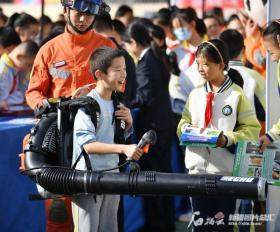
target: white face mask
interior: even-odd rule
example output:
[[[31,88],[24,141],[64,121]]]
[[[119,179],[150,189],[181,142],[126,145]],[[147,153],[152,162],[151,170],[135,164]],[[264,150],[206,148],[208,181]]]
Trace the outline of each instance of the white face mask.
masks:
[[[192,31],[182,27],[178,28],[173,31],[176,37],[179,41],[189,40],[190,39],[192,35]]]

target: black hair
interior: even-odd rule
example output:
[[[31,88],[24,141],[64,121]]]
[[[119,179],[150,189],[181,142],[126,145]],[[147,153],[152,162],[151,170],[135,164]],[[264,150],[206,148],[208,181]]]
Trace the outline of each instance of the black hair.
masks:
[[[197,57],[202,54],[203,55],[212,62],[218,64],[224,63],[224,70],[228,70],[228,75],[234,83],[238,85],[242,88],[244,83],[242,77],[239,72],[233,69],[229,68],[228,64],[230,59],[227,47],[223,41],[219,39],[212,39],[214,40],[209,40],[210,43],[206,42],[201,43],[198,47],[196,53],[196,57]]]
[[[13,28],[9,27],[4,27],[0,28],[0,45],[4,48],[8,47],[12,45],[18,45],[22,42],[21,41],[19,37],[19,36]]]
[[[266,28],[263,33],[263,37],[271,37],[273,42],[278,46],[277,35],[279,35],[280,37],[280,20],[277,20],[270,22]]]
[[[124,35],[126,29],[124,24],[119,20],[118,19],[114,19],[113,21],[112,19],[112,24],[113,28],[119,35],[123,36],[123,33]]]
[[[192,7],[187,7],[182,9],[186,12],[188,12],[189,16],[190,14],[192,18],[198,18],[196,10]],[[177,9],[178,11],[178,8]]]
[[[153,16],[153,20],[157,20],[160,25],[166,26],[166,27],[170,25],[170,19],[172,14],[172,10],[169,8],[162,8]]]
[[[142,17],[135,17],[133,22],[138,23],[143,25],[147,28],[152,27],[154,25],[151,19],[146,18]]]
[[[58,20],[54,22],[53,23],[52,27],[54,28],[57,27],[61,27],[65,28],[66,24],[66,21],[62,20]]]
[[[20,14],[16,12],[16,13],[13,14],[9,17],[7,22],[6,25],[7,26],[14,28],[15,28],[14,24],[17,18],[19,18]]]
[[[4,23],[6,23],[8,19],[8,15],[7,17],[3,12],[0,12],[0,19],[4,21]]]
[[[242,51],[243,48],[244,50],[244,40],[242,35],[236,30],[230,29],[228,29],[224,31],[219,35],[219,39],[221,39],[227,46],[229,54],[229,57],[231,60],[239,56]]]
[[[29,27],[31,25],[37,24],[38,26],[39,22],[34,17],[26,13],[21,13],[23,14],[20,14],[18,18],[14,21],[14,28],[19,27],[25,29]]]
[[[230,16],[226,22],[226,25],[230,24],[232,21],[236,20],[240,21],[240,19],[237,14],[234,14],[230,15]]]
[[[90,63],[91,71],[95,78],[96,79],[95,75],[93,74],[98,70],[99,70],[104,73],[107,74],[108,68],[111,66],[112,62],[115,58],[124,57],[123,53],[120,49],[116,48],[105,47],[101,47],[96,49],[91,56],[90,61]]]
[[[154,37],[155,37],[161,40],[165,40],[165,36],[166,38],[164,31],[161,27],[156,25],[152,25],[152,26],[148,28],[148,30],[151,36]]]
[[[121,17],[127,14],[128,13],[133,13],[133,12],[132,8],[126,5],[121,5],[117,10],[115,16],[116,17]]]
[[[150,46],[155,57],[169,70],[169,63],[167,58],[165,54],[156,44],[152,39],[149,34],[149,29],[142,24],[137,22],[132,22],[134,23],[130,24],[125,33],[123,38],[125,42],[126,42],[130,43],[131,39],[133,39],[140,45],[144,47],[146,47]]]
[[[44,15],[40,17],[39,21],[40,25],[45,25],[52,24],[53,23],[49,16],[45,15]]]
[[[215,7],[213,8],[207,12],[206,16],[216,16],[216,17],[218,20],[220,24],[220,25],[224,25],[225,21],[224,23],[224,16],[223,9],[220,7]]]
[[[220,21],[219,20],[216,16],[212,15],[207,15],[203,17],[203,20],[208,19],[212,19],[216,20],[216,21],[220,26]]]
[[[20,45],[24,46],[24,53],[27,57],[32,58],[34,58],[36,55],[39,49],[39,46],[33,41],[29,40],[29,41],[22,42],[19,46],[22,46]]]
[[[93,25],[93,27],[96,31],[100,33],[105,31],[107,30],[111,30],[113,29],[112,20],[110,14],[106,12],[105,12],[101,14],[96,16],[95,21]]]
[[[47,37],[42,40],[41,45],[42,46],[49,41],[59,35],[63,33],[65,29],[63,28],[65,27],[60,26],[57,26],[53,27],[51,31]]]
[[[132,40],[130,39],[134,39],[140,45],[145,47],[150,46],[150,44],[152,40],[149,35],[147,28],[142,24],[137,22],[132,22],[134,23],[130,24],[126,31],[124,35],[124,41],[129,43]]]
[[[190,23],[195,20],[196,24],[195,28],[198,34],[202,37],[207,33],[207,29],[203,21],[197,17],[196,12],[193,12],[193,8],[189,7],[184,9],[179,9],[174,12],[171,16],[171,23],[173,19],[178,18],[183,20],[189,23]]]
[[[227,48],[224,42],[218,39],[213,39],[208,41],[210,42],[204,42],[199,45],[196,52],[196,57],[197,57],[202,54],[203,55],[213,62],[217,64],[219,64],[223,62],[225,66],[224,68],[225,70],[228,68],[229,56]],[[221,60],[220,54],[222,57],[222,59]],[[217,47],[218,51],[216,49]]]
[[[164,31],[161,27],[156,25],[153,25],[147,28],[150,36],[152,38],[151,45],[152,50],[156,57],[161,60],[164,64],[169,70],[170,63],[169,65],[168,57],[166,54],[166,50],[165,35]],[[160,48],[154,40],[154,37],[164,42],[163,46],[161,47]]]

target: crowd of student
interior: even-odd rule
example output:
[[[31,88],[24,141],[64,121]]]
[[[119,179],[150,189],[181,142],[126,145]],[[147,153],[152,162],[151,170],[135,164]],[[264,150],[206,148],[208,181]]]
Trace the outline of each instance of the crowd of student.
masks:
[[[119,158],[114,154],[123,153],[128,157],[138,160],[142,170],[151,170],[161,172],[171,172],[171,147],[174,137],[179,145],[179,136],[189,126],[218,129],[224,132],[217,144],[217,148],[193,147],[182,148],[181,160],[190,174],[208,174],[231,175],[233,166],[235,146],[239,140],[261,140],[263,150],[270,143],[277,139],[280,133],[279,122],[265,135],[265,50],[270,52],[274,61],[278,62],[280,57],[280,21],[273,21],[266,29],[259,26],[240,11],[225,20],[221,9],[211,11],[201,20],[193,8],[180,9],[176,7],[164,8],[157,11],[151,19],[134,17],[132,9],[125,5],[120,6],[113,20],[105,7],[98,1],[92,0],[92,5],[75,4],[62,0],[63,14],[60,20],[53,23],[49,17],[44,16],[38,20],[25,13],[16,13],[9,17],[0,11],[0,110],[7,110],[12,105],[27,104],[33,109],[48,103],[48,99],[62,96],[75,98],[87,94],[97,100],[102,109],[100,128],[95,128],[85,113],[80,110],[75,121],[74,134],[75,143],[74,158],[82,148],[89,154],[93,167],[97,170],[102,167],[110,168],[117,165]],[[117,231],[117,211],[119,199],[102,195],[97,199],[89,196],[72,199],[74,225],[78,231]],[[157,196],[144,196],[145,226],[139,231],[175,232],[175,209],[173,197]],[[201,212],[199,217],[207,218],[224,219],[225,225],[193,226],[194,231],[233,231],[233,225],[227,225],[227,218],[236,211],[236,201],[201,197],[192,197],[191,202],[192,210]],[[149,155],[142,156],[143,151],[134,145],[111,146],[114,142],[114,113],[117,118],[125,121],[127,135],[131,133],[132,119],[129,109],[138,108],[137,117],[134,118],[134,134],[138,141],[147,130],[154,129],[157,133],[157,143],[150,148]],[[63,200],[47,201],[47,231],[72,231],[71,200],[66,198]],[[124,100],[115,111],[111,97],[113,91],[123,92]],[[252,213],[251,201],[241,201],[240,208],[247,206],[243,212],[248,214]],[[239,231],[250,231],[250,226],[241,226]],[[86,168],[82,159],[76,168]],[[54,206],[59,211],[58,216],[52,211]]]

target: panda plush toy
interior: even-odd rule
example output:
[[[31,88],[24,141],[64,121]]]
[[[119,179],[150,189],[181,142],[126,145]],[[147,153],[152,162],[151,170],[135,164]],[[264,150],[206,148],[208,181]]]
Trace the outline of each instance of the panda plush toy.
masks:
[[[266,24],[267,20],[267,0],[244,0],[245,11],[246,11],[250,18],[256,22],[261,28],[264,28]]]

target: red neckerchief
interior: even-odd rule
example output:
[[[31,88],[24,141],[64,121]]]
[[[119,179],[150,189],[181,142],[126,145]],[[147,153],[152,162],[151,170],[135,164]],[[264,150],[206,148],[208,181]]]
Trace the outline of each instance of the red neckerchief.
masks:
[[[212,92],[208,92],[206,98],[206,106],[205,111],[204,124],[204,128],[206,128],[211,120],[212,118],[212,101],[214,97],[215,94]]]

